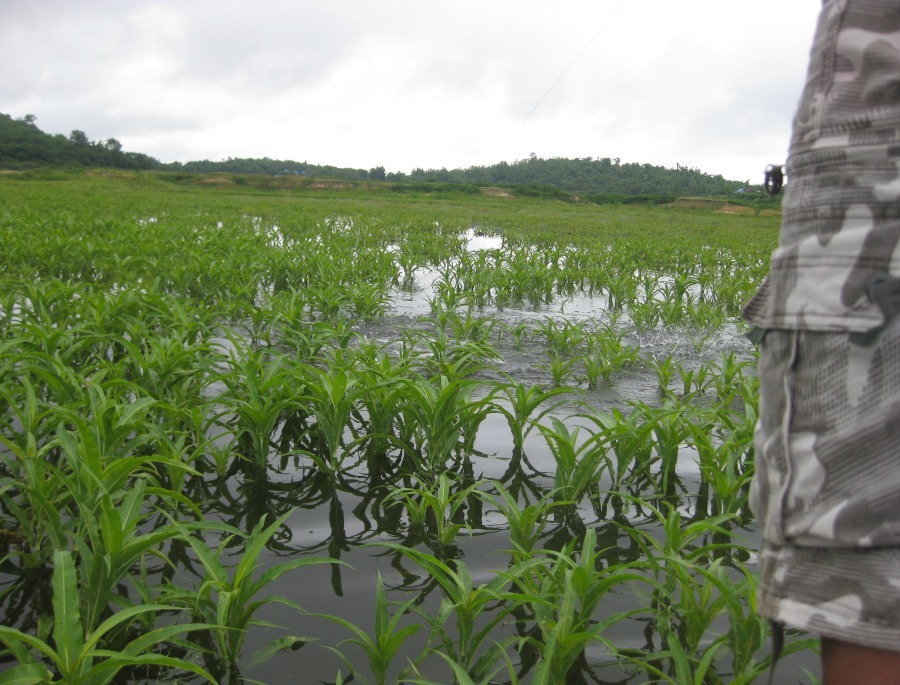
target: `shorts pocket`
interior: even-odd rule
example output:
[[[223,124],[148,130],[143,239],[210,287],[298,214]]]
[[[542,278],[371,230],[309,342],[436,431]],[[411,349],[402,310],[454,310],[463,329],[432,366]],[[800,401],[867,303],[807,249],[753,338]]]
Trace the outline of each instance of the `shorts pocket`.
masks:
[[[757,468],[750,500],[761,522],[764,537],[778,544],[832,547],[868,547],[900,544],[900,374],[900,330],[893,324],[870,347],[849,343],[849,334],[806,331],[769,332],[760,353],[760,416],[756,436]]]

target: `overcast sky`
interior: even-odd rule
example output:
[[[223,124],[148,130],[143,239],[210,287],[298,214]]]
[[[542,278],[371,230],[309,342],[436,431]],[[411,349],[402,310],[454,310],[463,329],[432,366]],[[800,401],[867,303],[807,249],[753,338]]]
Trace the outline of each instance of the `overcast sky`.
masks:
[[[381,165],[390,171],[494,164],[529,157],[608,157],[672,167],[679,164],[731,179],[759,182],[765,164],[784,160],[792,116],[803,80],[820,0],[453,0],[264,0],[0,0],[0,112],[17,117],[35,113],[38,127],[51,134],[83,130],[91,140],[119,139],[126,150],[146,153],[164,162],[235,157],[268,157],[366,169]]]

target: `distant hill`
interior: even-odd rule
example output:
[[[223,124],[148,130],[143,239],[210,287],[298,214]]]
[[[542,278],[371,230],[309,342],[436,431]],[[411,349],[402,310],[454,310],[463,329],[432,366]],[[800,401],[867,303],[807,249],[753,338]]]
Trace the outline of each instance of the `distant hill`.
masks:
[[[75,130],[68,137],[44,133],[34,124],[35,118],[30,115],[22,119],[14,119],[8,115],[0,113],[0,167],[16,169],[40,166],[65,166],[108,167],[126,169],[155,169],[161,166],[158,161],[144,154],[123,151],[120,143],[114,137],[104,141],[90,141],[84,132]]]
[[[517,185],[554,186],[568,193],[614,195],[630,195],[645,194],[687,196],[705,196],[728,195],[748,185],[744,182],[726,180],[720,175],[712,175],[680,165],[673,169],[648,164],[622,163],[618,159],[602,158],[552,158],[546,159],[533,156],[513,163],[502,162],[489,166],[473,167],[463,170],[414,170],[409,176],[410,180],[460,181],[480,185]]]
[[[165,167],[196,173],[224,172],[239,174],[262,173],[273,175],[292,174],[311,176],[326,176],[348,180],[384,180],[405,183],[437,182],[470,184],[478,186],[555,187],[567,193],[613,195],[725,196],[747,187],[746,182],[730,181],[719,175],[712,175],[682,166],[672,169],[648,164],[622,163],[609,158],[595,159],[540,158],[533,156],[513,163],[502,162],[489,166],[475,166],[464,169],[414,170],[409,173],[385,173],[383,166],[370,169],[343,169],[284,160],[262,159],[230,159],[218,162],[201,161]]]
[[[646,164],[622,163],[618,159],[602,158],[540,158],[532,155],[526,159],[464,169],[415,169],[409,173],[396,172],[388,173],[380,166],[368,170],[316,165],[288,160],[260,159],[230,159],[215,162],[207,160],[167,164],[141,153],[123,151],[118,140],[91,141],[83,131],[73,130],[69,136],[46,134],[38,128],[32,114],[18,120],[0,112],[0,168],[18,169],[48,166],[104,167],[139,170],[166,170],[196,173],[224,172],[238,174],[321,176],[351,181],[390,181],[402,184],[438,183],[477,186],[515,187],[518,194],[527,194],[527,187],[535,188],[535,194],[546,194],[538,188],[555,188],[567,194],[576,194],[592,200],[633,196],[730,196],[748,184],[678,165],[673,169]]]

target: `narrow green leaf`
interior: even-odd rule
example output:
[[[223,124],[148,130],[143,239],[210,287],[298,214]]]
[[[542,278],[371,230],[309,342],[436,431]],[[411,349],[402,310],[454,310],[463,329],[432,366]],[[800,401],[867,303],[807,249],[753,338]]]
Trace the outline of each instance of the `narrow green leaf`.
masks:
[[[123,541],[123,524],[121,516],[119,512],[114,506],[110,497],[107,493],[103,493],[101,499],[102,517],[99,522],[100,526],[104,549],[109,555],[114,555],[118,554],[122,547]]]
[[[76,675],[76,669],[81,651],[84,645],[84,633],[80,616],[75,565],[71,553],[67,550],[57,549],[54,553],[54,568],[52,577],[54,621],[53,637],[60,660],[61,670],[65,677],[70,678]]]
[[[53,661],[57,668],[61,668],[62,664],[56,651],[46,642],[35,636],[24,633],[16,629],[0,625],[0,641],[9,646],[10,650],[15,653],[20,649],[22,644],[27,645],[37,650]]]
[[[86,682],[96,683],[102,685],[109,683],[118,671],[125,668],[144,665],[159,666],[187,671],[198,675],[215,685],[216,679],[201,667],[187,660],[155,654],[147,654],[123,656],[119,653],[106,650],[97,650],[93,653],[98,657],[106,657],[85,674]]]
[[[138,615],[155,611],[176,610],[180,607],[162,604],[143,604],[125,608],[112,615],[101,623],[95,630],[88,634],[84,647],[85,651],[93,650],[102,637],[111,630],[125,622],[131,620]]]
[[[308,637],[286,636],[275,640],[255,651],[246,661],[242,662],[243,669],[250,669],[268,660],[273,655],[278,652],[291,648],[298,644],[303,645],[317,638]]]
[[[45,666],[35,663],[18,665],[0,675],[0,685],[35,685],[39,683],[49,682],[51,678],[51,673]]]
[[[204,623],[189,623],[161,627],[142,634],[130,642],[125,647],[122,651],[122,654],[133,656],[141,654],[167,641],[173,637],[182,634],[199,630],[216,630],[215,626]]]

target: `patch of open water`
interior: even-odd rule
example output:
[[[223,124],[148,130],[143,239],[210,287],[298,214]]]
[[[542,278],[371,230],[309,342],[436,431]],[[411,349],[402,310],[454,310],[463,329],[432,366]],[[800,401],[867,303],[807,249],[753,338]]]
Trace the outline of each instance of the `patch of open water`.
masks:
[[[266,588],[266,594],[284,597],[305,609],[303,615],[283,604],[268,604],[257,616],[295,634],[314,638],[299,650],[279,653],[245,675],[274,684],[285,682],[333,682],[343,662],[326,648],[352,636],[344,628],[312,614],[323,613],[346,617],[368,631],[373,627],[376,575],[381,572],[393,602],[419,595],[419,609],[435,615],[441,598],[440,589],[428,586],[428,575],[408,560],[383,548],[364,546],[381,541],[416,543],[404,518],[392,521],[363,481],[357,493],[337,489],[308,499],[287,521],[288,536],[263,556],[263,564],[276,564],[292,554],[321,554],[341,559],[347,566],[309,566],[281,577]],[[479,428],[471,461],[473,481],[494,479],[536,494],[552,487],[556,462],[538,429],[526,437],[522,462],[513,463],[511,434],[503,416],[490,414]],[[743,361],[752,358],[753,348],[732,323],[698,341],[695,330],[659,327],[649,331],[629,330],[626,316],[616,324],[627,328],[623,343],[639,347],[643,355],[661,359],[671,355],[687,367],[695,367],[730,352]],[[487,504],[479,509],[469,504],[465,508],[466,524],[454,543],[454,554],[468,566],[475,584],[488,581],[507,567],[509,542],[503,515]],[[365,335],[381,342],[397,340],[399,331],[429,324],[437,270],[418,269],[411,287],[394,290],[388,315],[359,328]],[[606,299],[577,294],[546,306],[531,308],[485,307],[472,313],[511,328],[523,324],[538,326],[550,318],[561,321],[603,321]],[[616,374],[612,380],[588,391],[578,382],[576,398],[604,412],[636,402],[654,405],[660,402],[657,374],[641,363]],[[515,345],[506,339],[498,345],[498,369],[527,385],[548,385],[545,348],[537,344]],[[278,512],[285,502],[291,507],[291,489],[303,490],[306,471],[291,467],[270,472],[268,483],[258,485],[252,495],[256,514]],[[594,528],[609,551],[609,564],[632,553],[630,539],[608,517],[598,513],[587,499],[577,507],[583,525]],[[616,646],[641,649],[647,646],[647,616],[617,622],[606,635]],[[617,666],[603,667],[609,655],[599,642],[588,647],[587,661],[595,667],[592,683],[643,683]],[[701,479],[695,451],[683,447],[675,469],[685,493],[696,493]],[[779,666],[777,683],[799,682],[804,668],[817,673],[816,656],[806,652],[786,658]],[[612,591],[602,604],[604,612],[613,613],[647,605],[650,599],[625,588]],[[557,549],[574,535],[562,521],[550,521],[538,545]],[[278,628],[265,628],[248,633],[245,655],[286,632]],[[480,235],[473,230],[467,236],[469,250],[497,249],[503,243],[499,237]],[[415,659],[427,643],[427,629],[423,629],[405,645],[402,655]],[[422,664],[422,676],[438,679],[446,675],[446,668],[436,659]],[[574,404],[549,414],[571,425],[588,425],[574,416]],[[736,531],[752,549],[759,540],[754,526]],[[633,525],[649,526],[644,515],[627,508],[623,517]],[[230,483],[235,501],[246,499],[247,486],[236,479]],[[686,518],[694,514],[692,496],[686,494],[679,509]],[[251,517],[247,502],[244,512],[219,512],[222,519]],[[516,636],[516,626],[511,622],[496,633],[495,637]],[[360,651],[347,646],[349,656],[362,664]],[[222,559],[236,561],[233,550],[221,549]],[[216,344],[233,351],[230,341],[222,337]],[[756,561],[751,552],[744,562],[752,568]],[[605,476],[600,490],[611,485]]]
[[[280,579],[270,590],[299,603],[305,610],[346,616],[369,631],[374,624],[375,575],[381,573],[392,600],[403,601],[416,595],[419,609],[434,615],[441,600],[440,588],[428,587],[428,575],[409,560],[382,548],[361,546],[382,541],[414,543],[404,522],[390,530],[374,523],[386,517],[364,496],[337,491],[330,500],[310,509],[298,510],[288,522],[295,540],[302,548],[340,557],[351,568],[305,567],[298,582],[290,576]],[[480,426],[471,463],[473,480],[502,479],[508,486],[538,492],[552,488],[556,463],[538,429],[526,437],[523,462],[512,465],[511,435],[503,417],[492,413]],[[752,359],[753,348],[733,323],[698,342],[693,331],[675,328],[626,333],[625,343],[639,346],[643,354],[661,359],[671,355],[690,368],[732,352],[740,360]],[[508,566],[510,542],[505,530],[506,517],[487,504],[477,512],[466,511],[467,523],[454,544],[455,554],[467,565],[476,584],[488,581]],[[307,682],[333,682],[342,662],[324,648],[350,636],[348,632],[322,619],[303,619],[299,633],[318,638],[301,651],[319,650],[315,659],[283,652],[258,669],[259,676],[274,682],[301,660]],[[436,271],[417,271],[414,288],[394,291],[389,315],[361,327],[366,336],[384,342],[397,339],[397,331],[427,324]],[[580,388],[576,398],[602,411],[626,407],[629,402],[660,403],[657,373],[640,364],[590,391]],[[595,320],[606,304],[599,298],[578,295],[539,309],[485,308],[476,313],[504,325],[539,324],[547,317],[578,321]],[[508,342],[497,346],[501,356],[497,367],[525,385],[548,384],[547,371],[540,366],[547,354],[537,346],[516,347]],[[594,528],[607,548],[610,565],[634,553],[632,541],[617,525],[597,513],[586,499],[577,506],[583,525]],[[594,643],[585,653],[592,668],[588,678],[597,685],[645,682],[618,665],[607,665],[610,656],[601,643]],[[700,471],[694,449],[682,447],[675,470],[685,494],[679,509],[686,519],[694,515],[693,497],[700,485]],[[647,615],[615,623],[606,636],[621,648],[647,649]],[[808,650],[781,660],[775,683],[800,683],[804,671],[818,672],[817,657]],[[614,590],[602,601],[605,614],[648,606],[649,597],[624,588]],[[538,545],[558,549],[574,534],[561,522],[550,522]],[[293,629],[297,624],[297,615],[279,604],[267,609],[264,618]],[[435,658],[420,665],[421,676],[439,680],[447,675],[445,666]],[[426,644],[426,628],[406,643],[401,653],[415,659]],[[759,543],[755,524],[733,532],[751,550]],[[469,249],[493,249],[498,238],[472,236]],[[646,513],[630,509],[623,513],[632,525],[647,527]],[[563,407],[549,415],[576,426],[573,407]],[[249,636],[248,650],[278,635],[261,633]],[[517,636],[515,623],[497,629],[495,638]],[[750,550],[743,563],[755,569],[755,555]],[[723,633],[729,629],[721,617],[712,627]],[[362,659],[361,651],[347,648],[352,659]],[[611,485],[605,476],[600,490]],[[662,534],[651,525],[654,536]]]

